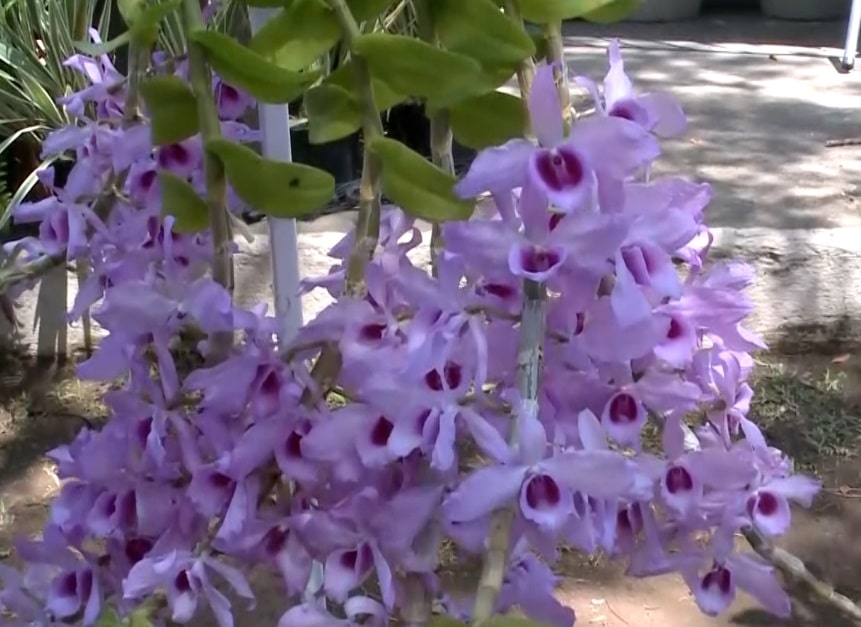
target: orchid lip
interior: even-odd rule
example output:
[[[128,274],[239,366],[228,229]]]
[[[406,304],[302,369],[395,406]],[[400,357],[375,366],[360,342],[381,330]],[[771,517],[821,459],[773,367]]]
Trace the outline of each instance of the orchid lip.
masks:
[[[535,167],[541,181],[548,190],[556,192],[578,187],[585,181],[587,167],[579,155],[573,150],[561,147],[556,149],[540,150],[535,154]]]

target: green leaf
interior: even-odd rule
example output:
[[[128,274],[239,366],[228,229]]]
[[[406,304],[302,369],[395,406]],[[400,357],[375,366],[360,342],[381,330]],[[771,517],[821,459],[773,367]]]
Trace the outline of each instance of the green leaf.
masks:
[[[199,129],[199,122],[196,99],[189,85],[179,77],[171,75],[154,76],[142,82],[140,87],[141,93],[151,116],[151,127],[153,143],[157,146],[176,143],[196,134]]]
[[[149,5],[131,22],[129,31],[132,39],[146,45],[152,44],[157,40],[160,27],[163,20],[177,10],[181,4],[182,0],[168,0]]]
[[[190,39],[205,49],[211,66],[216,73],[228,83],[247,92],[261,102],[279,104],[290,102],[303,93],[305,89],[316,81],[320,72],[295,72],[281,68],[248,48],[241,45],[228,35],[200,29],[190,33]]]
[[[457,103],[450,108],[450,122],[454,136],[461,144],[477,150],[492,146],[497,146],[515,137],[522,137],[526,124],[526,115],[523,101],[517,97],[503,92],[495,91]]]
[[[469,57],[442,49],[408,36],[379,33],[373,33],[358,36],[354,42],[354,52],[366,59],[372,74],[385,83],[394,91],[402,94],[427,98],[430,104],[441,106],[475,92],[476,86],[482,82],[482,68],[475,60]]]
[[[455,619],[444,616],[434,616],[428,623],[427,627],[466,627],[467,623],[462,622]]]
[[[106,42],[100,44],[84,41],[75,42],[74,45],[77,50],[84,54],[95,57],[110,53],[124,45],[126,45],[130,42],[132,37],[131,32],[128,31]]]
[[[360,105],[355,97],[351,93],[339,86],[325,83],[306,91],[304,103],[308,117],[309,141],[314,144],[330,142],[348,136],[361,127],[362,118]]]
[[[220,159],[224,165],[228,181],[239,197],[261,213],[280,218],[295,218],[312,214],[331,200],[334,193],[335,180],[329,173],[303,164],[275,161],[262,158],[249,148],[224,139],[218,139],[207,142],[206,149]]]
[[[379,135],[367,143],[366,147],[380,158],[382,165],[381,185],[384,193],[405,212],[416,217],[433,221],[466,220],[472,215],[475,201],[459,199],[452,190],[457,179],[428,161],[419,154],[397,141]]]
[[[616,1],[617,0],[519,0],[518,4],[523,18],[528,21],[544,24],[581,17]]]
[[[126,24],[130,26],[132,24],[139,18],[143,11],[146,3],[145,0],[117,0],[116,4],[120,14]]]
[[[409,94],[401,94],[396,92],[381,80],[372,76],[372,80],[376,104],[379,111],[383,111],[388,109],[395,105],[407,100]],[[356,87],[352,61],[348,61],[326,77],[322,84],[337,86],[355,96]]]
[[[540,623],[526,618],[506,616],[497,616],[480,623],[480,627],[549,627],[544,623]]]
[[[535,47],[531,38],[523,29],[502,13],[492,0],[434,0],[429,5],[435,28],[441,43],[450,51],[467,55],[477,60],[483,65],[499,66],[504,65],[516,66],[519,62],[535,54]]]
[[[320,0],[295,0],[270,20],[254,35],[249,44],[250,49],[264,57],[270,58],[277,54],[279,61],[278,65],[288,70],[297,71],[304,69],[329,50],[339,40],[341,33],[338,21],[333,11]]]
[[[384,13],[392,4],[394,0],[346,0],[346,3],[357,22],[361,22],[375,18]]]
[[[99,616],[95,625],[95,627],[122,627],[123,622],[116,610],[111,607],[105,607]]]
[[[128,619],[128,627],[153,627],[152,616],[157,613],[160,606],[157,599],[150,598],[137,608],[132,611]]]
[[[291,0],[242,0],[240,1],[249,7],[262,8],[273,8],[282,7],[286,5]]]
[[[174,230],[183,233],[194,233],[206,229],[209,225],[207,204],[187,180],[167,171],[159,171],[158,178],[161,187],[162,203],[162,216],[171,215],[175,220]]]
[[[642,0],[616,0],[601,8],[583,15],[582,18],[586,21],[603,24],[611,24],[622,20],[630,15],[640,4]]]

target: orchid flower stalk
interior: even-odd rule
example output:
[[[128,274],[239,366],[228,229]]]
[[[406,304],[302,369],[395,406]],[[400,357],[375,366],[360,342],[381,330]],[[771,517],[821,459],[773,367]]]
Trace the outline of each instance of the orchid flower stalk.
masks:
[[[554,76],[565,123],[570,126],[576,114],[572,109],[568,78],[568,74],[564,50],[564,42],[562,37],[561,22],[552,22],[544,26],[544,35],[547,46],[547,62],[554,67]]]
[[[431,156],[433,163],[446,173],[451,174],[455,173],[452,151],[453,136],[450,121],[450,111],[444,107],[440,107],[432,112],[428,112],[430,129],[430,140]],[[416,7],[418,18],[418,30],[423,40],[434,46],[438,46],[438,39],[430,9],[428,5],[429,0],[418,0]],[[442,247],[441,225],[436,221],[432,223],[431,243],[431,253],[432,272],[435,277],[438,271],[437,259]]]
[[[523,280],[523,305],[520,324],[517,360],[517,386],[520,402],[513,412],[509,435],[509,443],[516,454],[519,447],[519,436],[523,427],[537,422],[539,411],[539,388],[542,350],[545,334],[546,302],[546,285],[527,278]],[[494,615],[497,602],[507,568],[510,553],[512,528],[515,518],[515,504],[510,505],[496,512],[491,519],[487,546],[472,614],[472,625],[480,625]]]
[[[535,71],[535,65],[531,57],[527,57],[520,62],[517,68],[516,73],[519,91],[521,95],[528,94],[531,89],[531,85]],[[514,24],[521,28],[525,26],[516,0],[504,0],[502,5],[505,13]],[[522,98],[525,108],[526,106],[526,99]],[[526,135],[530,131],[526,128]],[[526,119],[528,120],[528,107]]]
[[[366,148],[363,153],[363,162],[359,193],[359,209],[357,223],[356,239],[347,266],[345,291],[348,296],[361,296],[365,290],[364,279],[364,268],[375,252],[379,237],[381,208],[380,199],[380,180],[382,164],[379,157]],[[361,108],[363,137],[366,145],[375,137],[383,134],[383,127],[377,107],[371,75],[365,61],[358,55],[353,55],[352,60],[354,79],[358,93]],[[350,48],[355,40],[360,34],[360,29],[345,0],[326,0],[331,9],[335,12],[341,27],[341,33],[346,46]]]
[[[211,268],[213,279],[233,294],[233,263],[230,248],[232,237],[227,205],[227,184],[223,165],[218,157],[204,150],[204,161],[206,200],[209,210],[209,220],[212,237],[213,259]],[[187,37],[189,80],[197,105],[201,138],[204,143],[221,137],[221,125],[213,96],[211,71],[207,63],[205,52],[201,46]],[[183,0],[181,11],[183,27],[187,35],[193,31],[205,27],[202,10],[199,0]],[[211,358],[216,361],[223,360],[233,344],[233,333],[225,331],[215,334],[211,339]]]

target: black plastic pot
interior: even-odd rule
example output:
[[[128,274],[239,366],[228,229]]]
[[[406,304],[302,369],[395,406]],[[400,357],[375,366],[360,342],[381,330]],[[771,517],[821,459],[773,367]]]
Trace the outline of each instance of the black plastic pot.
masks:
[[[356,158],[359,151],[359,135],[355,134],[339,140],[322,144],[312,144],[309,140],[308,129],[291,129],[291,140],[292,154],[294,162],[306,164],[329,172],[335,179],[338,184],[354,180],[361,176],[361,160]]]
[[[425,112],[424,106],[420,104],[401,104],[391,108],[387,113],[384,119],[384,128],[388,137],[399,141],[425,157],[430,157],[431,153],[430,136],[430,122]],[[475,156],[475,150],[462,145],[453,140],[452,147],[452,155],[454,163],[458,165],[468,165]]]

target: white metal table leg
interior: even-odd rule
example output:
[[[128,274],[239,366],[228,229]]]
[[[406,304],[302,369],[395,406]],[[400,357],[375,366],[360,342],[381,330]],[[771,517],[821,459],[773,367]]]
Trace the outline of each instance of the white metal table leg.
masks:
[[[841,61],[841,65],[844,70],[849,70],[854,67],[855,59],[857,52],[859,36],[859,29],[861,29],[861,0],[852,0],[851,11],[847,31],[843,55]]]

